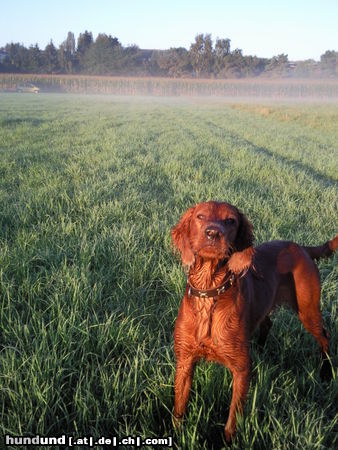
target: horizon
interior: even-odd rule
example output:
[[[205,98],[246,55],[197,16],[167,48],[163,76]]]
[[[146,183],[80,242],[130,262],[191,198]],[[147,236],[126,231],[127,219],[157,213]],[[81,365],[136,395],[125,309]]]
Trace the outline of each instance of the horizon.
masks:
[[[65,40],[69,31],[73,32],[76,39],[86,30],[93,33],[93,39],[101,32],[116,37],[123,46],[136,45],[141,49],[164,50],[174,47],[182,47],[189,49],[197,34],[211,34],[214,42],[216,38],[229,38],[231,42],[231,49],[241,48],[243,55],[250,55],[262,58],[271,58],[280,54],[288,55],[290,61],[312,60],[319,61],[322,54],[329,50],[336,50],[338,35],[335,19],[338,15],[338,3],[334,0],[326,0],[320,4],[314,0],[299,0],[295,5],[291,0],[275,1],[273,8],[268,0],[259,0],[254,4],[248,0],[241,0],[233,4],[226,1],[212,0],[206,5],[200,1],[185,1],[183,5],[176,0],[159,4],[153,0],[148,0],[145,5],[134,0],[99,1],[94,4],[88,0],[81,2],[81,6],[76,2],[69,4],[62,0],[56,5],[47,5],[41,0],[37,0],[24,4],[18,0],[14,0],[9,4],[3,5],[0,21],[0,48],[14,41],[28,47],[37,43],[42,50],[52,40],[56,48]]]

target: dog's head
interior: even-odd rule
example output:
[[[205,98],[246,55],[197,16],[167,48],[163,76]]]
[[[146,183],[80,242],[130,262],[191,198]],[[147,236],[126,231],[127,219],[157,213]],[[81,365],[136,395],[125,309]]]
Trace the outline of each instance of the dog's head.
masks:
[[[188,209],[183,215],[179,222],[172,230],[172,240],[175,248],[179,250],[184,265],[191,266],[194,262],[197,255],[203,259],[215,259],[220,260],[229,259],[232,254],[236,252],[240,252],[247,248],[252,246],[254,238],[252,229],[252,225],[244,214],[239,211],[236,207],[224,202],[208,201],[196,205]]]

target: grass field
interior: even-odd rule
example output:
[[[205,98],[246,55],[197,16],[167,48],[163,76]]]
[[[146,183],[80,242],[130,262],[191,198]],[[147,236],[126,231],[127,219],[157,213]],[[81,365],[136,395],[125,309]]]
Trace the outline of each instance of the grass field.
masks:
[[[236,205],[245,212],[254,225],[257,243],[273,239],[291,239],[304,244],[317,245],[337,233],[338,106],[334,104],[230,104],[223,100],[131,98],[64,95],[0,94],[0,394],[1,434],[35,436],[110,436],[173,437],[175,449],[217,449],[223,446],[223,431],[231,396],[231,376],[227,370],[214,364],[201,363],[197,368],[184,427],[176,433],[172,426],[174,366],[173,327],[185,284],[185,276],[170,248],[170,229],[188,206],[205,199],[224,199]],[[337,449],[337,372],[331,384],[322,384],[319,377],[319,354],[314,339],[304,331],[296,316],[284,309],[275,314],[273,328],[263,351],[252,345],[253,375],[248,401],[233,444],[233,449]],[[330,332],[332,361],[337,368],[337,260],[337,256],[319,263],[322,284],[322,308],[325,325]]]

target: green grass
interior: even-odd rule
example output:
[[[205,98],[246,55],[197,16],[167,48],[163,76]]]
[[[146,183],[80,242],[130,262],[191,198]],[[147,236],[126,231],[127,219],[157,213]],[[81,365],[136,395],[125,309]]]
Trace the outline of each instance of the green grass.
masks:
[[[224,444],[222,435],[231,397],[231,376],[227,370],[214,364],[201,363],[197,369],[183,430],[174,432],[172,422],[174,368],[173,328],[185,283],[185,276],[170,248],[170,229],[188,206],[206,199],[224,199],[243,209],[254,224],[257,243],[273,239],[290,239],[309,245],[324,242],[337,232],[337,133],[338,106],[317,104],[233,105],[221,100],[130,98],[59,95],[1,94],[0,99],[0,425],[1,434],[20,435],[129,436],[154,437],[173,436],[176,448],[198,449],[219,448]],[[315,341],[289,311],[283,309],[275,315],[273,328],[263,351],[258,350],[253,339],[253,377],[247,404],[233,444],[234,449],[337,449],[337,377],[329,384],[320,383],[319,358]],[[333,366],[337,367],[337,261],[337,256],[320,263],[323,317],[330,334]]]

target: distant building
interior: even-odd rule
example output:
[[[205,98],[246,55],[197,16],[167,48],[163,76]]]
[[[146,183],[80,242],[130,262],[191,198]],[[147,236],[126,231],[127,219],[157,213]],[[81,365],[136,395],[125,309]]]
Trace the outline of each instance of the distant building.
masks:
[[[139,49],[137,55],[137,62],[140,63],[149,63],[155,55],[159,53],[159,51],[158,50],[148,49]]]
[[[297,65],[297,61],[289,61],[288,64],[288,68],[291,69],[295,69]]]
[[[3,50],[0,50],[0,63],[3,63],[5,59],[9,56],[7,51]]]

